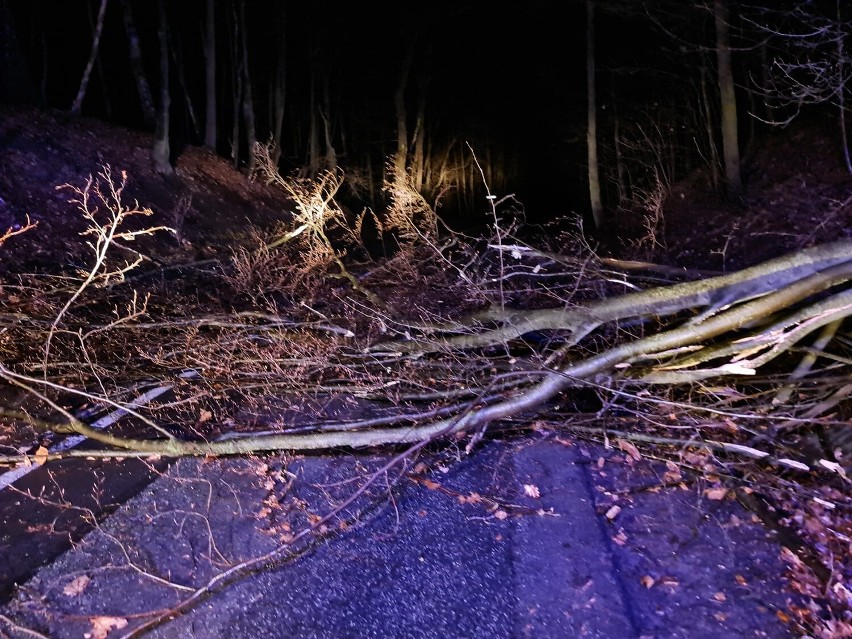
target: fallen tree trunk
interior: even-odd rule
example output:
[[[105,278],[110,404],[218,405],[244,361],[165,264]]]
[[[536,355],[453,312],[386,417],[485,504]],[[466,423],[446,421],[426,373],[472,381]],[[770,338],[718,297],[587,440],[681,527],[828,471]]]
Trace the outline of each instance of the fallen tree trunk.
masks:
[[[344,353],[330,366],[363,366],[374,377],[380,369],[389,389],[407,368],[434,373],[429,357],[466,350],[474,360],[489,361],[482,348],[507,343],[532,331],[554,331],[561,336],[561,345],[539,366],[530,358],[514,365],[517,381],[495,378],[465,390],[469,400],[453,400],[451,391],[433,395],[446,398],[440,419],[432,409],[366,423],[357,427],[343,423],[296,433],[228,434],[216,441],[188,441],[172,436],[160,440],[126,437],[98,431],[68,413],[38,389],[47,383],[2,367],[0,376],[36,395],[67,417],[66,429],[116,449],[107,455],[133,454],[171,456],[202,455],[231,455],[274,450],[299,450],[415,443],[464,431],[482,430],[493,422],[517,416],[533,417],[536,412],[567,389],[591,384],[605,389],[624,382],[641,385],[687,384],[712,377],[748,377],[815,330],[848,317],[852,311],[852,242],[845,241],[803,250],[742,271],[705,280],[662,287],[565,308],[528,311],[499,309],[479,314],[453,326],[420,326],[424,338],[371,345],[366,363],[356,363],[355,353]],[[618,341],[592,354],[579,354],[592,334],[624,321],[637,319],[655,323],[654,330],[644,336]],[[62,456],[91,456],[93,451],[68,451]],[[485,320],[499,324],[494,328],[482,327]],[[373,396],[381,392],[381,385],[373,385]],[[340,391],[358,391],[357,384]],[[458,335],[461,330],[481,332]]]

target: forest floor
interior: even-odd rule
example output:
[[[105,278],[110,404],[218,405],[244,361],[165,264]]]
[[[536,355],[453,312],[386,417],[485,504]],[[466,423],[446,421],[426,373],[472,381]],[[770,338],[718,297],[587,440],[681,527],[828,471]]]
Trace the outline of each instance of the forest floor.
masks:
[[[726,485],[698,455],[692,460],[697,471],[689,481],[660,460],[655,446],[613,448],[598,441],[581,445],[565,463],[582,469],[591,492],[548,507],[569,509],[592,498],[589,526],[606,525],[618,517],[616,496],[628,496],[631,522],[590,548],[613,556],[613,571],[633,577],[630,586],[619,585],[624,626],[595,626],[593,617],[609,614],[586,601],[571,604],[590,615],[585,636],[717,636],[730,630],[736,635],[846,637],[852,628],[852,505],[848,480],[838,482],[821,475],[755,467]],[[205,526],[245,506],[245,519],[179,541],[178,550],[196,557],[186,565],[154,568],[177,582],[203,584],[239,557],[261,556],[302,526],[314,524],[322,505],[333,507],[349,477],[366,477],[393,456],[341,455],[339,464],[329,455],[292,462],[334,466],[327,476],[285,498],[290,509],[277,516],[293,477],[285,454],[209,468],[209,462],[149,465],[129,460],[91,463],[85,480],[76,475],[88,462],[60,462],[53,474],[42,469],[0,496],[0,554],[11,558],[0,569],[3,595],[90,530],[114,541],[124,534],[118,555],[100,556],[91,544],[66,559],[60,572],[48,573],[17,591],[2,631],[18,637],[10,618],[53,636],[70,636],[88,628],[95,637],[117,636],[147,609],[172,607],[190,588],[150,595],[128,575],[150,578],[154,567],[136,566],[132,541],[152,555],[157,542],[127,528],[108,529],[98,523],[161,472],[170,488],[150,489],[135,513],[124,511],[124,521],[140,528],[170,512],[182,512],[178,528],[161,534],[183,535],[194,500],[211,498],[180,493],[194,486],[227,485],[229,493],[206,503]],[[106,165],[129,176],[123,201],[136,200],[154,214],[130,224],[169,226],[177,231],[137,237],[132,244],[143,271],[231,259],[239,247],[255,247],[259,230],[285,223],[293,204],[280,189],[247,178],[224,159],[195,146],[180,150],[174,176],[164,178],[152,170],[148,135],[53,111],[4,108],[0,116],[0,228],[16,230],[30,220],[38,226],[6,241],[2,248],[0,300],[4,319],[31,307],[21,275],[61,279],[92,262],[85,221],[67,185],[79,188]],[[732,272],[794,250],[852,236],[852,178],[845,172],[830,128],[812,124],[768,136],[747,158],[748,195],[744,202],[722,202],[701,172],[671,187],[664,201],[646,211],[616,212],[597,249],[606,255],[710,272]],[[500,562],[494,541],[510,535],[526,545],[553,533],[545,524],[522,524],[519,510],[534,509],[551,472],[541,470],[555,452],[540,448],[542,440],[565,442],[566,433],[551,433],[544,420],[531,431],[516,427],[485,443],[479,474],[469,468],[475,457],[442,448],[399,474],[404,491],[383,484],[379,536],[393,537],[401,519],[425,517],[424,497],[411,497],[412,486],[446,496],[461,509],[488,503],[443,530],[454,537],[470,521],[488,521],[488,541],[452,546],[458,557]],[[759,602],[772,621],[749,618],[751,608],[713,609],[725,601],[725,589],[708,577],[701,595],[678,585],[700,571],[688,562],[717,564],[718,537],[739,550],[723,574],[744,589],[736,599]],[[467,630],[497,636],[558,636],[556,627],[509,620],[499,633],[487,623],[490,607],[473,602]],[[46,443],[9,421],[0,424],[0,448],[31,453]],[[135,586],[148,597],[135,613],[108,607],[110,590],[120,586],[130,600]],[[197,635],[181,626],[157,636],[216,636],[230,627],[213,619],[191,621]],[[448,303],[440,280],[419,288],[425,309]],[[306,617],[290,626],[293,636],[310,636],[310,616],[326,613],[295,597]],[[118,561],[124,561],[121,579],[88,588],[95,572]],[[520,490],[494,487],[505,458],[510,460]],[[534,573],[546,568],[523,556],[505,563],[504,570]],[[207,296],[205,279],[194,285],[180,284],[174,297]],[[690,510],[670,484],[686,485],[703,504]],[[356,545],[316,564],[327,572],[347,554],[364,550]],[[691,529],[698,538],[689,560],[671,562],[684,548]],[[412,615],[436,633],[421,636],[452,636],[445,625]],[[438,571],[447,558],[438,552],[432,563],[426,551],[419,561]],[[643,534],[641,553],[630,555],[620,547]],[[249,632],[270,632],[261,615],[243,627]],[[675,618],[674,608],[699,614],[705,625],[690,628],[690,614]],[[852,429],[852,411],[846,402],[836,417]],[[661,509],[667,509],[666,528],[647,525]],[[210,437],[210,415],[202,414],[196,432]],[[653,556],[654,534],[670,557]],[[708,595],[716,603],[691,607],[693,599]],[[364,408],[354,404],[316,410],[356,411]],[[582,592],[582,574],[553,575],[581,581],[574,586]],[[20,402],[13,389],[3,390],[5,401]],[[341,593],[337,600],[317,598],[332,607],[348,597]],[[239,494],[260,503],[227,502]],[[846,582],[846,587],[826,594],[824,587]],[[385,629],[414,636],[405,625]],[[325,308],[316,296],[308,301],[313,309]],[[753,565],[742,551],[744,544],[753,550]],[[603,593],[614,586],[605,582],[593,585]],[[295,470],[298,474],[318,473],[317,467]],[[453,581],[446,588],[476,587]],[[48,599],[64,610],[44,608]],[[231,547],[214,548],[227,537]],[[644,599],[643,590],[662,594]],[[263,530],[261,537],[240,528]],[[236,477],[252,477],[244,487]],[[529,610],[544,602],[529,600]]]

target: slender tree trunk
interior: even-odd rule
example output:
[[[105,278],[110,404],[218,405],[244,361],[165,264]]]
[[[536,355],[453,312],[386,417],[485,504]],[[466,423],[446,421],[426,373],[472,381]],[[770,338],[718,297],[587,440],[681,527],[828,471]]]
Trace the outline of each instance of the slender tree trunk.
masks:
[[[316,92],[316,64],[315,61],[312,65],[310,85],[310,115],[308,139],[308,158],[307,175],[312,178],[316,176],[319,171],[320,163],[319,120],[318,115],[319,107],[317,103]]]
[[[727,0],[714,0],[716,35],[717,70],[721,101],[721,119],[723,150],[727,188],[730,194],[741,197],[743,193],[738,135],[737,108],[733,75],[731,56]]]
[[[586,0],[587,22],[587,57],[586,61],[587,83],[587,141],[588,173],[590,204],[595,226],[599,229],[603,226],[604,220],[599,173],[597,139],[596,92],[595,43],[594,0]]]
[[[287,24],[285,11],[286,5],[285,0],[281,0],[274,5],[274,19],[277,25],[276,36],[278,45],[277,49],[272,111],[274,115],[272,125],[274,146],[271,157],[277,166],[282,153],[283,137],[283,126],[286,102],[286,28]]]
[[[170,118],[169,57],[167,20],[163,0],[158,0],[158,11],[159,15],[158,34],[160,61],[160,102],[156,122],[155,133],[152,151],[152,158],[155,169],[158,173],[166,175],[173,173],[173,169],[170,163],[170,147],[169,134]]]
[[[78,91],[71,108],[71,112],[75,114],[80,114],[82,103],[86,93],[91,72],[98,54],[100,40],[103,28],[104,18],[108,0],[101,0],[100,6],[94,31],[92,44],[88,61],[84,71]]]
[[[112,118],[112,107],[109,97],[109,93],[105,75],[101,55],[95,56],[95,64],[97,69],[98,77],[103,95],[105,114],[108,120]],[[92,13],[92,9],[91,5],[87,5],[90,28],[94,34],[97,27],[95,16]]]
[[[413,139],[413,155],[411,164],[411,168],[414,187],[418,193],[422,193],[424,185],[424,164],[425,160],[424,156],[425,136],[425,87],[421,84],[418,102]]]
[[[238,15],[236,4],[231,3],[231,14],[233,27],[230,31],[231,39],[231,62],[233,89],[232,96],[232,126],[231,149],[233,165],[235,169],[239,169],[240,159],[240,106],[242,102],[243,82],[242,63]]]
[[[215,6],[215,0],[206,0],[206,21],[204,47],[205,65],[205,94],[206,98],[205,119],[205,130],[204,145],[209,148],[215,150],[217,145],[217,111],[216,88],[216,45]]]
[[[245,19],[245,11],[246,1],[242,0],[240,6],[240,21],[242,52],[243,94],[242,108],[246,131],[247,151],[247,168],[249,176],[253,175],[255,167],[254,147],[257,139],[256,134],[256,122],[252,88],[249,68],[248,47],[247,23]]]
[[[837,0],[836,4],[837,30],[836,44],[837,58],[837,90],[842,148],[845,164],[848,172],[852,175],[852,158],[850,158],[850,153],[847,134],[847,127],[845,103],[846,78],[845,77],[845,58],[844,41],[846,33],[842,19],[841,8],[841,1]]]
[[[708,162],[710,166],[712,183],[714,188],[720,187],[720,163],[718,150],[713,125],[713,112],[708,93],[708,86],[707,77],[709,73],[707,67],[702,65],[700,87],[702,104],[704,113],[703,117],[709,153],[710,155]]]
[[[133,75],[136,86],[145,125],[150,129],[154,129],[156,125],[156,110],[151,90],[143,66],[140,41],[133,16],[129,0],[121,0],[124,26],[128,40],[129,56]]]
[[[194,141],[198,141],[200,134],[200,129],[193,101],[186,79],[179,38],[169,33],[170,49],[172,60],[174,64],[177,77],[177,81],[181,89],[183,95],[186,111],[186,115],[192,128]]]
[[[618,185],[618,189],[619,205],[622,207],[626,206],[629,198],[629,194],[624,165],[620,132],[620,121],[617,110],[613,108],[613,138],[616,167],[616,177]]]
[[[325,153],[325,167],[329,169],[333,169],[337,167],[337,156],[336,151],[333,145],[333,134],[331,118],[331,109],[329,79],[327,74],[324,79],[323,88],[323,109],[320,110],[320,114],[323,120],[324,129]]]
[[[414,48],[414,40],[409,45],[407,53],[404,59],[396,91],[394,96],[394,100],[397,124],[397,148],[394,160],[394,165],[398,175],[404,175],[406,170],[408,157],[409,142],[407,124],[407,113],[405,105],[405,93],[407,86],[409,73],[413,58]]]

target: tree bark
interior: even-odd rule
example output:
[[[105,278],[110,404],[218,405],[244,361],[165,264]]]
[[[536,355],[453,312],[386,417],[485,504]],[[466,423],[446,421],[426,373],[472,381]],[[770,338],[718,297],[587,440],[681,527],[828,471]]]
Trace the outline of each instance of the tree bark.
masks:
[[[130,0],[121,0],[123,12],[123,19],[125,30],[128,40],[128,45],[131,68],[136,86],[145,125],[150,129],[155,129],[157,116],[152,93],[144,69],[140,41],[133,17]]]
[[[242,111],[245,123],[247,147],[247,168],[249,176],[253,175],[255,168],[255,158],[254,151],[256,140],[256,122],[252,88],[249,67],[247,26],[245,18],[245,0],[240,3],[240,22],[242,53],[241,65],[243,89]]]
[[[600,229],[603,225],[604,219],[599,173],[597,139],[595,51],[595,43],[594,0],[586,0],[587,22],[587,47],[586,51],[587,93],[587,141],[588,175],[590,202],[592,214],[596,228]]]
[[[169,132],[170,120],[169,55],[167,21],[163,0],[158,0],[158,11],[159,15],[158,34],[160,61],[160,103],[157,115],[155,133],[152,152],[152,157],[155,170],[160,174],[167,175],[174,173],[170,161],[170,147]]]
[[[721,101],[721,122],[726,184],[729,194],[739,197],[743,195],[743,187],[738,137],[737,107],[731,57],[727,0],[714,0],[714,8],[716,35],[717,70]]]
[[[77,94],[72,104],[71,112],[75,114],[80,114],[82,103],[86,93],[90,76],[96,59],[98,55],[100,39],[102,34],[105,12],[108,4],[108,0],[101,0],[100,6],[93,35],[93,39],[89,57],[81,81]]]
[[[405,104],[405,96],[414,50],[414,41],[409,44],[407,53],[403,63],[394,97],[395,110],[397,123],[397,147],[394,159],[394,165],[397,175],[404,175],[407,165],[409,144],[407,122],[407,112]]]
[[[273,95],[273,139],[274,145],[272,158],[277,166],[282,153],[283,124],[286,104],[286,27],[285,0],[281,0],[274,5],[274,18],[277,24],[276,35],[278,44],[276,62],[276,66]]]
[[[216,53],[215,0],[206,0],[206,19],[204,49],[205,63],[205,91],[206,99],[205,122],[205,132],[204,143],[206,147],[215,150],[217,145],[217,112],[216,89]]]

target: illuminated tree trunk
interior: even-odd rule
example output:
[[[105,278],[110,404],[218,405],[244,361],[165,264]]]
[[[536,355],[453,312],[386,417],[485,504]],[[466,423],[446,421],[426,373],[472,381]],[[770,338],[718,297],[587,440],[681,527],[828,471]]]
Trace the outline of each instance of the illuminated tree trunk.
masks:
[[[728,10],[726,0],[714,0],[714,10],[716,30],[716,47],[719,85],[721,100],[721,122],[725,175],[728,191],[733,195],[743,195],[743,186],[741,172],[738,136],[737,109],[731,58],[728,15]]]
[[[80,114],[82,103],[86,93],[91,72],[98,54],[100,40],[103,28],[104,18],[108,0],[101,0],[100,6],[94,31],[92,44],[88,61],[84,71],[78,91],[71,108],[71,112],[75,114]]]
[[[595,225],[598,229],[602,227],[604,220],[599,174],[597,140],[597,135],[595,65],[595,35],[594,12],[594,0],[587,0],[586,4],[587,16],[587,58],[586,62],[587,80],[587,144],[589,189],[591,209]]]
[[[409,144],[407,124],[407,113],[405,105],[405,95],[414,49],[413,41],[409,46],[407,54],[404,60],[394,98],[397,124],[397,148],[394,160],[394,165],[398,175],[404,175],[406,170],[408,155]]]

